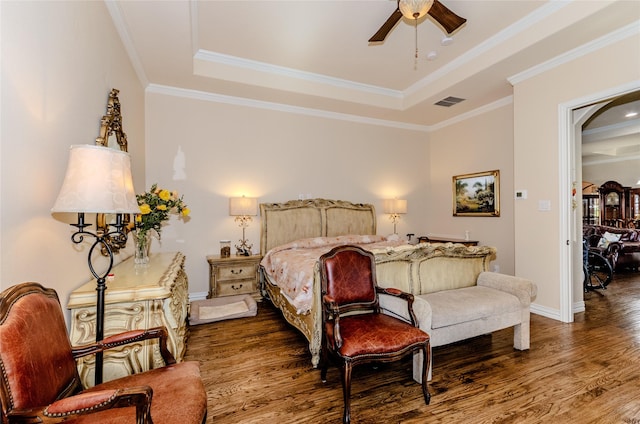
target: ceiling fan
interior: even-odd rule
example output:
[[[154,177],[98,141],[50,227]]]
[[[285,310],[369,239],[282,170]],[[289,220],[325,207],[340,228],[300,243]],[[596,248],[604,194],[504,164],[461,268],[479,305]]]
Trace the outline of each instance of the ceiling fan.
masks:
[[[428,13],[434,19],[446,30],[447,34],[451,34],[468,20],[457,15],[437,0],[398,0],[396,9],[387,20],[373,36],[367,41],[372,42],[380,42],[384,40],[388,34],[403,16],[415,20],[416,24],[418,19],[424,16]]]

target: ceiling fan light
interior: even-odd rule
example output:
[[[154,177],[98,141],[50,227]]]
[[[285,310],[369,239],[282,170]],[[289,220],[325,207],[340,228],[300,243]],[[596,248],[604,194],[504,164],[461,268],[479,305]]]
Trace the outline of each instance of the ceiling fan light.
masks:
[[[399,8],[403,16],[408,19],[413,19],[417,20],[425,16],[428,12],[433,4],[434,0],[399,0]]]

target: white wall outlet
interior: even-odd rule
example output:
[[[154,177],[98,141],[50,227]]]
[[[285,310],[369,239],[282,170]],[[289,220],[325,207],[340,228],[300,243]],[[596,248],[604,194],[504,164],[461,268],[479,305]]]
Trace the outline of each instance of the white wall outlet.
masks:
[[[515,193],[515,198],[516,200],[521,199],[527,199],[527,190],[516,190]]]

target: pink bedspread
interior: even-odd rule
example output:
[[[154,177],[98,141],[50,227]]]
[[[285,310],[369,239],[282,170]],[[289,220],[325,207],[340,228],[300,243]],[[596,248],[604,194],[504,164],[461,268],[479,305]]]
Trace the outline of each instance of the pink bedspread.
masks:
[[[338,245],[352,244],[359,245],[368,250],[384,247],[392,247],[406,244],[406,241],[398,240],[398,236],[388,237],[376,235],[347,235],[349,236],[311,238],[298,240],[272,249],[264,256],[261,262],[271,281],[275,283],[295,308],[299,314],[305,314],[310,310],[313,304],[313,291],[314,267],[320,256]]]

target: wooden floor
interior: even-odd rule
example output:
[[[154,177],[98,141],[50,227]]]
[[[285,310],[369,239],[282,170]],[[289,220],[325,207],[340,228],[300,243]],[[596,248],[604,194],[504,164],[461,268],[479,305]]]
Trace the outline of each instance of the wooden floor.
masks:
[[[359,423],[615,423],[640,424],[640,274],[617,275],[606,291],[585,294],[586,313],[577,314],[575,323],[567,324],[532,314],[530,351],[521,352],[513,350],[513,331],[508,330],[433,349],[434,377],[430,384],[431,404],[425,406],[419,385],[411,380],[411,360],[376,368],[363,366],[354,371],[352,389],[352,423]],[[185,360],[199,360],[208,395],[208,423],[341,423],[343,405],[339,371],[334,367],[329,368],[327,384],[321,383],[318,369],[312,369],[305,339],[287,323],[268,301],[260,302],[258,316],[192,327]]]

